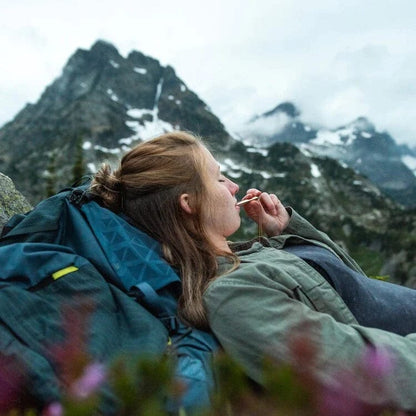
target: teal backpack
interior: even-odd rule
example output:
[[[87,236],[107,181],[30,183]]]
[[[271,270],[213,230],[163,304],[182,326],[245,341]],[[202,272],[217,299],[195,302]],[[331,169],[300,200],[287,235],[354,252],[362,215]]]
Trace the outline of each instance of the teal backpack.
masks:
[[[176,273],[161,256],[159,243],[129,223],[129,219],[116,214],[101,206],[88,192],[88,185],[66,189],[40,203],[29,213],[15,216],[4,226],[0,240],[0,326],[0,353],[7,356],[18,356],[31,371],[34,396],[44,404],[59,399],[59,376],[45,345],[62,335],[59,307],[63,299],[76,295],[92,295],[97,305],[89,340],[92,356],[105,362],[123,351],[163,354],[169,344],[176,357],[176,377],[185,384],[185,392],[179,401],[168,400],[166,404],[167,411],[175,413],[182,408],[192,411],[209,405],[214,386],[212,356],[219,347],[214,334],[186,326],[177,316],[177,300],[181,290],[181,281]],[[106,301],[118,303],[107,307],[101,307]],[[34,313],[46,302],[45,311]],[[41,302],[33,296],[41,293],[43,297]],[[48,312],[47,308],[53,308],[53,313]]]

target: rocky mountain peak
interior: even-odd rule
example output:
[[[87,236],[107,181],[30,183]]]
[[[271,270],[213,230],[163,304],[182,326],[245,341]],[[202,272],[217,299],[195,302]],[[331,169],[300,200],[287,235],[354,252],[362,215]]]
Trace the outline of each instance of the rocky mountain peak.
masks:
[[[388,195],[398,202],[410,207],[416,207],[416,158],[413,151],[403,146],[399,146],[387,132],[380,132],[372,122],[365,117],[359,117],[346,125],[333,129],[323,127],[317,128],[301,120],[299,111],[294,104],[285,101],[266,113],[251,120],[242,127],[238,135],[244,143],[264,148],[269,147],[276,143],[291,143],[313,154],[333,158],[343,163],[369,178]]]
[[[358,130],[363,132],[374,133],[376,130],[375,125],[367,119],[369,118],[363,117],[359,117],[352,122],[348,125],[348,126],[352,127]]]
[[[268,117],[279,114],[286,114],[288,117],[293,118],[300,116],[300,112],[296,106],[293,103],[289,102],[283,102],[271,110],[267,112],[266,112],[261,116]]]
[[[111,43],[105,40],[101,39],[99,39],[94,43],[90,49],[90,53],[93,57],[94,55],[99,56],[105,56],[109,57],[116,56],[120,56],[118,51],[116,47]]]
[[[95,171],[97,165],[104,159],[111,161],[136,143],[158,134],[177,129],[189,130],[204,137],[216,148],[225,150],[233,141],[220,121],[207,106],[176,74],[172,66],[162,66],[158,60],[133,50],[125,59],[112,44],[99,39],[89,50],[79,49],[70,57],[60,76],[49,85],[36,103],[26,107],[9,123],[0,130],[0,170],[11,176],[28,198],[33,202],[44,196],[46,183],[53,182],[56,189],[66,185],[73,165],[77,163],[77,149],[83,149],[82,155],[86,173]]]
[[[160,68],[160,64],[158,60],[146,55],[138,51],[131,51],[128,55],[127,60],[138,67],[139,68],[143,66],[145,68],[152,68],[154,71],[156,68]]]

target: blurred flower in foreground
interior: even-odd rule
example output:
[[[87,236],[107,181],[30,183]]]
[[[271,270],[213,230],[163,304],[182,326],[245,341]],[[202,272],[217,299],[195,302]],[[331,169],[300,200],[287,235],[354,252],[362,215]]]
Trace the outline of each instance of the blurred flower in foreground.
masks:
[[[22,389],[24,381],[23,377],[23,373],[16,363],[7,357],[0,355],[0,414],[5,411],[10,409],[19,402],[20,395],[22,394]]]
[[[329,385],[323,387],[321,393],[317,398],[319,414],[323,415],[352,416],[363,416],[367,414],[365,407],[361,401],[358,398],[354,390],[355,378],[353,373],[347,370],[341,371],[337,374],[337,380],[333,380]]]
[[[392,356],[388,350],[380,348],[368,347],[364,353],[362,363],[363,369],[367,372],[369,376],[380,377],[388,375],[393,370],[394,364]]]
[[[52,359],[58,370],[60,379],[65,386],[70,386],[77,380],[81,378],[85,370],[91,361],[91,358],[88,352],[88,345],[87,338],[89,319],[95,306],[87,299],[80,297],[73,304],[66,304],[62,309],[62,330],[64,337],[62,341],[50,346],[50,354]]]
[[[63,406],[58,402],[53,402],[46,407],[42,413],[42,416],[63,416],[64,414]]]
[[[343,368],[338,371],[329,385],[324,386],[318,401],[321,414],[327,415],[348,416],[367,416],[381,413],[383,407],[382,398],[386,397],[387,381],[389,376],[393,370],[394,365],[392,357],[388,350],[381,348],[376,348],[372,346],[368,346],[359,361],[350,368]],[[365,397],[369,404],[365,404],[359,397]]]
[[[89,397],[92,394],[96,392],[98,388],[102,385],[106,378],[106,369],[104,365],[99,363],[92,363],[85,368],[83,373],[80,378],[79,378],[72,383],[70,390],[73,396],[81,399]]]

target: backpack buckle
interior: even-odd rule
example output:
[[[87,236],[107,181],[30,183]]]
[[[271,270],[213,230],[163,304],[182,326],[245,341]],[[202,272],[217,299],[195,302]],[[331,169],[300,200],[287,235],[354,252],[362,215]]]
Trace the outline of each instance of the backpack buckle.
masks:
[[[90,199],[88,195],[88,191],[85,189],[81,189],[77,188],[72,191],[68,197],[68,200],[73,204],[77,206],[81,206],[84,202],[91,200]]]
[[[176,316],[166,316],[168,317],[164,317],[160,318],[160,319],[164,326],[168,329],[169,335],[172,335],[177,333],[180,326],[178,319]]]

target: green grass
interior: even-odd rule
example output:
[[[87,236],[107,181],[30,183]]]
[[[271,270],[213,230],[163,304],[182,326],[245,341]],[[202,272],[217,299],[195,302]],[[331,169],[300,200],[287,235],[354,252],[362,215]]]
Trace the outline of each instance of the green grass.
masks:
[[[361,246],[356,248],[349,251],[349,253],[361,267],[367,275],[373,277],[377,276],[380,277],[380,271],[383,265],[383,258],[382,254],[373,250]],[[383,280],[386,280],[386,277],[383,277]]]

